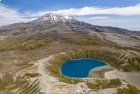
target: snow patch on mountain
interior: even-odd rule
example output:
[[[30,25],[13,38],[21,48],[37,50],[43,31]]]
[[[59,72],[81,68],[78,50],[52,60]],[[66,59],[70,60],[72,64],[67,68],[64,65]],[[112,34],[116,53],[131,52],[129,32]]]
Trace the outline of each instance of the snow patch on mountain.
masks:
[[[43,16],[37,19],[37,21],[41,22],[39,21],[44,22],[62,22],[66,23],[66,22],[70,23],[74,21],[77,21],[73,18],[68,16],[60,15],[51,13],[47,13],[49,14],[46,14]]]

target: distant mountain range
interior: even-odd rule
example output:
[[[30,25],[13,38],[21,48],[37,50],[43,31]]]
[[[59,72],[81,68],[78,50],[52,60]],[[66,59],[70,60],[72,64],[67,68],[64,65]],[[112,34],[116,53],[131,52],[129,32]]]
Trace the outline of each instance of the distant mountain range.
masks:
[[[102,39],[105,39],[116,43],[123,46],[133,46],[140,45],[140,32],[137,32],[124,29],[114,27],[104,26],[100,26],[94,25],[80,21],[77,20],[71,17],[61,15],[50,13],[49,13],[35,20],[25,23],[17,23],[0,27],[0,39],[2,39],[14,37],[21,37],[19,36],[26,37],[36,36],[40,34],[44,34],[52,36],[57,35],[61,37],[78,38],[80,38],[84,36],[96,36]]]

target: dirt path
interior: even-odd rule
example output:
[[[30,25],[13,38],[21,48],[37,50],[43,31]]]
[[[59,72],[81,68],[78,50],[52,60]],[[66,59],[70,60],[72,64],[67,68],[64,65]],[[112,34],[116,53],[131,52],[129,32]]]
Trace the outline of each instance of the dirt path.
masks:
[[[49,81],[54,81],[52,80],[56,81],[56,79],[55,79],[50,76],[46,74],[45,68],[45,64],[47,64],[49,59],[52,58],[51,56],[45,59],[42,59],[38,61],[39,64],[38,69],[38,73],[41,75],[39,79],[39,86],[41,90],[41,92],[43,92],[47,94],[51,94],[52,90],[53,91],[51,87],[54,87],[52,86],[53,84]]]

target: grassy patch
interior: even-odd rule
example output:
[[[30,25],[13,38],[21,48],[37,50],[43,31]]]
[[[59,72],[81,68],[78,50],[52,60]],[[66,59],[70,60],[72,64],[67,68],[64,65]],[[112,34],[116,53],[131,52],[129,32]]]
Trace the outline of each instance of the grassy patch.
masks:
[[[88,37],[76,39],[65,39],[64,42],[72,44],[74,44],[82,46],[94,46],[109,47],[113,47],[117,49],[128,50],[132,50],[140,52],[140,45],[139,45],[132,47],[123,47],[114,42],[113,42],[109,40],[99,38],[96,36],[92,37],[94,36],[91,37],[91,36]]]
[[[136,57],[131,57],[133,58],[128,58],[127,61],[124,62],[124,64],[122,64],[122,68],[121,66],[122,70],[123,70],[127,72],[136,71],[140,71],[140,65],[139,61],[140,63],[140,58]]]
[[[26,73],[25,76],[28,77],[39,77],[39,74],[37,73]]]
[[[135,51],[140,52],[140,46],[128,47],[122,47],[118,45],[113,46],[118,49],[127,50],[131,50]]]
[[[140,89],[139,91],[136,87],[129,84],[128,83],[128,88],[120,88],[117,90],[117,94],[140,94]]]
[[[104,39],[104,40],[95,36],[93,37],[84,38],[76,39],[66,39],[68,40],[64,42],[66,42],[79,45],[86,46],[95,46],[93,45],[98,46],[111,46],[111,47],[115,45],[116,45],[116,44],[108,40]]]
[[[0,62],[0,68],[4,67],[3,66]]]
[[[0,43],[1,44],[0,47],[0,51],[15,50],[21,50],[25,51],[28,50],[34,50],[42,47],[45,46],[49,43],[55,40],[54,38],[44,38],[46,37],[42,38],[36,37],[34,38],[19,38],[9,39],[1,40]]]
[[[121,85],[121,81],[118,79],[113,79],[111,80],[97,80],[97,81],[93,83],[94,82],[87,82],[87,86],[91,89],[97,90],[100,89],[110,88],[117,87]]]
[[[0,77],[0,94],[41,94],[40,91],[39,87],[38,86],[38,82],[39,81],[35,80],[32,82],[30,82],[27,78],[23,77],[20,77],[20,76],[15,79],[14,79],[12,74],[7,74],[9,73],[5,74],[1,79]]]

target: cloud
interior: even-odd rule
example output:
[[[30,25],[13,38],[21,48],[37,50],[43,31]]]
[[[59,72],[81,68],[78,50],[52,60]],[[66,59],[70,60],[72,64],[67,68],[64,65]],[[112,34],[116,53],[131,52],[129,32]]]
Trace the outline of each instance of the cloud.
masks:
[[[109,20],[111,18],[107,16],[94,16],[96,17],[91,17],[88,19],[93,20]]]
[[[30,20],[32,19],[26,18],[26,15],[25,14],[21,14],[17,11],[19,10],[9,8],[6,6],[2,4],[0,4],[0,25],[5,25],[19,22],[25,22]]]
[[[76,8],[65,9],[61,10],[53,11],[48,11],[50,12],[59,14],[68,15],[74,15],[78,16],[91,15],[105,14],[114,15],[118,15],[129,16],[136,15],[140,15],[140,4],[137,4],[137,5],[125,7],[114,7],[110,8],[102,7],[90,7]],[[44,12],[40,12],[39,14],[45,13],[45,10]]]
[[[94,25],[107,26],[111,26],[118,27],[126,29],[140,31],[140,24],[139,20],[140,22],[140,17],[136,16],[132,16],[126,17],[127,16],[121,17],[114,16],[116,17],[108,16],[93,16],[89,17],[86,17],[86,19],[83,17],[78,17],[78,19],[83,21],[86,22],[90,23]]]

